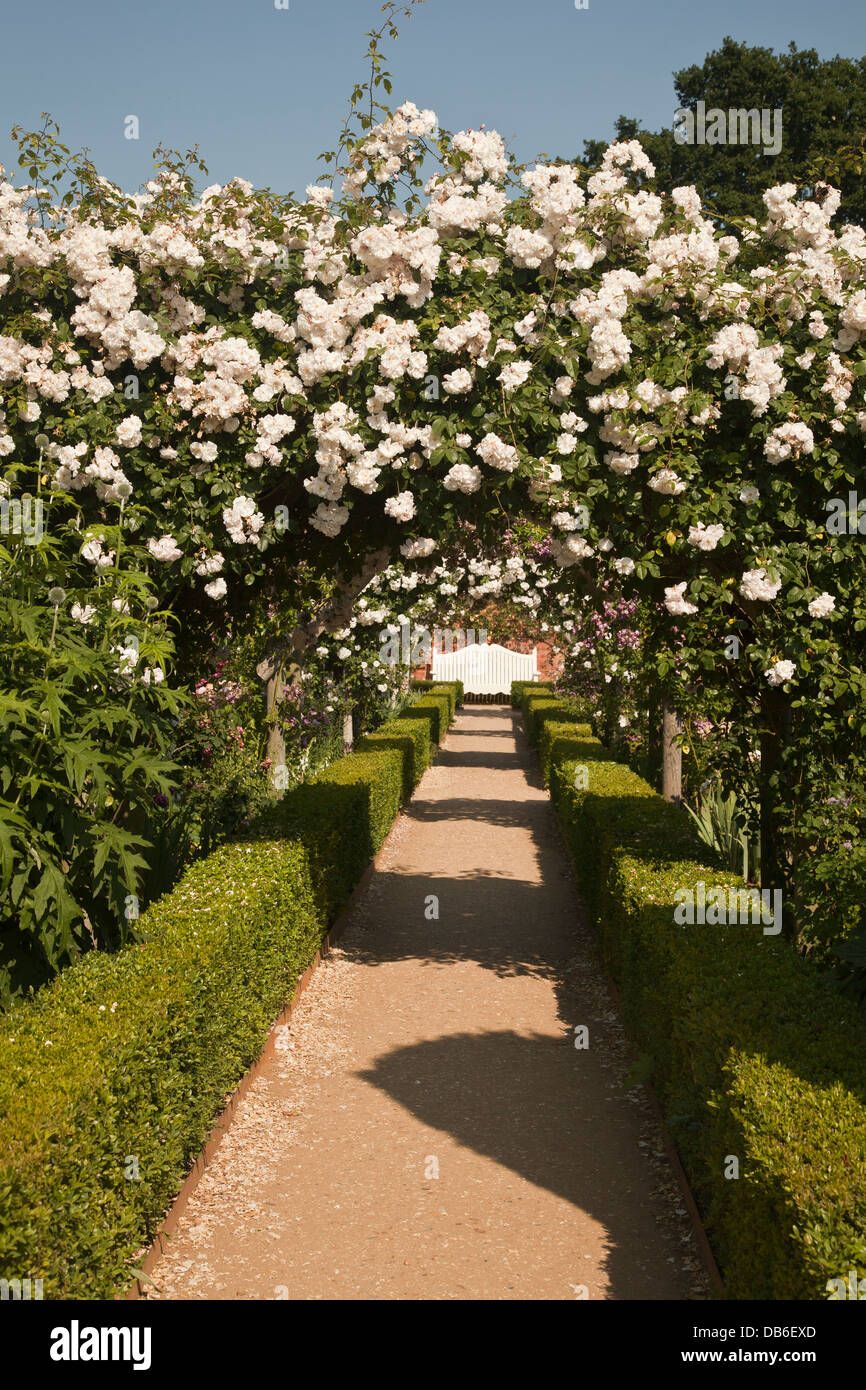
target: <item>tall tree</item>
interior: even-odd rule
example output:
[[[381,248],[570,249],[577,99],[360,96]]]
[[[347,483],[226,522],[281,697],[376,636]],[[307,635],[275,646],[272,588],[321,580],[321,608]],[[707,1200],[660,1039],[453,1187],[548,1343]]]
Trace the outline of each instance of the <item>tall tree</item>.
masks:
[[[821,59],[814,49],[798,50],[793,42],[781,54],[765,47],[753,47],[728,37],[700,63],[674,73],[676,99],[670,125],[657,132],[647,131],[638,119],[621,115],[616,123],[617,139],[639,139],[655,165],[659,179],[668,187],[694,183],[704,201],[723,219],[764,215],[761,193],[770,184],[792,182],[809,188],[819,178],[827,178],[843,190],[840,218],[866,226],[866,183],[863,178],[866,131],[866,57]],[[699,101],[706,111],[781,111],[781,147],[778,153],[764,153],[764,143],[680,143],[687,129],[675,130],[676,111],[684,109],[697,115]],[[593,167],[600,164],[607,141],[584,141],[583,162]]]

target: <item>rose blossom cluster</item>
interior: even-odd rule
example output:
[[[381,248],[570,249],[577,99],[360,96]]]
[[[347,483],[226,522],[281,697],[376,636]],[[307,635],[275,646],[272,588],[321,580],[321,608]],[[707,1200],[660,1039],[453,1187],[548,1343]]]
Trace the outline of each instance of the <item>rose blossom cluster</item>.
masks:
[[[311,187],[302,205],[263,199],[241,178],[187,196],[166,170],[133,197],[112,189],[122,216],[75,206],[36,218],[29,188],[16,188],[0,173],[0,302],[30,312],[29,328],[0,334],[0,458],[31,457],[36,430],[46,430],[44,461],[49,487],[75,497],[95,525],[111,506],[135,516],[161,584],[195,583],[216,600],[279,539],[271,500],[290,491],[300,527],[333,541],[348,527],[376,525],[406,561],[424,560],[438,544],[431,519],[456,509],[527,506],[546,533],[545,550],[563,570],[589,566],[635,583],[635,558],[670,534],[683,574],[728,574],[744,599],[768,604],[782,587],[748,559],[775,549],[749,545],[736,530],[761,493],[752,483],[727,483],[706,520],[715,454],[732,424],[769,465],[811,462],[866,422],[859,370],[866,330],[866,232],[832,224],[840,199],[832,188],[803,201],[790,184],[766,191],[766,221],[737,237],[719,234],[692,187],[652,191],[653,165],[635,140],[613,144],[592,176],[561,160],[522,172],[524,197],[508,202],[509,161],[500,135],[484,129],[457,133],[417,212],[373,200],[351,219],[329,189]],[[436,115],[406,102],[353,148],[342,193],[349,201],[418,171]],[[816,387],[824,406],[806,425],[785,402],[808,385]],[[638,343],[663,343],[682,360],[677,372],[656,370]],[[665,606],[672,615],[694,615],[686,581],[665,585]],[[98,570],[115,555],[96,531],[85,540],[85,557]],[[159,469],[167,481],[154,515],[150,488]],[[630,522],[616,528],[604,518],[608,499]],[[588,526],[576,475],[592,483]],[[492,573],[473,577],[477,590],[506,582]],[[100,422],[86,433],[74,423],[89,410]],[[826,594],[812,600],[811,617],[825,616]],[[633,537],[628,526],[642,514],[645,534]],[[130,378],[147,402],[124,392]]]

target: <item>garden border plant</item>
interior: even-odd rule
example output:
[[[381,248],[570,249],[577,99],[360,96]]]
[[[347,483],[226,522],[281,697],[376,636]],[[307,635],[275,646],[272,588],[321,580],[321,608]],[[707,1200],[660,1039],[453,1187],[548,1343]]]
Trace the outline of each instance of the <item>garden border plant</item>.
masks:
[[[545,779],[610,971],[621,991],[625,1023],[647,1066],[667,1123],[696,1196],[730,1296],[739,1299],[826,1299],[828,1282],[866,1263],[866,1079],[862,1019],[785,940],[750,924],[677,926],[673,917],[677,890],[739,886],[741,881],[718,867],[681,810],[665,801],[627,766],[609,761],[604,747],[571,720],[567,705],[539,700],[527,689],[515,692],[535,744],[546,747]],[[733,1157],[738,1161],[739,1177],[725,1176]]]
[[[140,921],[142,940],[114,954],[94,951],[27,999],[16,1003],[0,1023],[0,1126],[3,1138],[0,1166],[0,1270],[42,1279],[46,1298],[109,1298],[127,1288],[136,1272],[133,1257],[152,1237],[231,1092],[259,1054],[272,1024],[422,773],[453,712],[456,690],[435,689],[263,816],[245,841],[227,844],[192,865],[172,892],[147,909]]]

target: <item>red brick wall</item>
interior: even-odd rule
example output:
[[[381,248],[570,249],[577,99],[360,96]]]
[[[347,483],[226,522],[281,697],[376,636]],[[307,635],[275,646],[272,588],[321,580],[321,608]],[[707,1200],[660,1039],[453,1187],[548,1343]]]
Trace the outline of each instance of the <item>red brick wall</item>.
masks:
[[[531,652],[534,646],[536,650],[538,672],[540,680],[554,680],[561,670],[564,663],[564,653],[554,651],[552,644],[546,641],[525,641],[513,640],[503,644],[511,650],[522,652]]]

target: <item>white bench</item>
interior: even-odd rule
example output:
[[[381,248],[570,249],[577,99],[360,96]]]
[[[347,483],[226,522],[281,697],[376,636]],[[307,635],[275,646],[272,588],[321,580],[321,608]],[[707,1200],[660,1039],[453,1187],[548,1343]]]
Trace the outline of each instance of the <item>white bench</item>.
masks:
[[[512,680],[534,681],[538,680],[536,648],[530,653],[519,653],[497,644],[473,644],[456,651],[432,653],[432,679],[444,681],[462,680],[466,695],[510,696]]]

